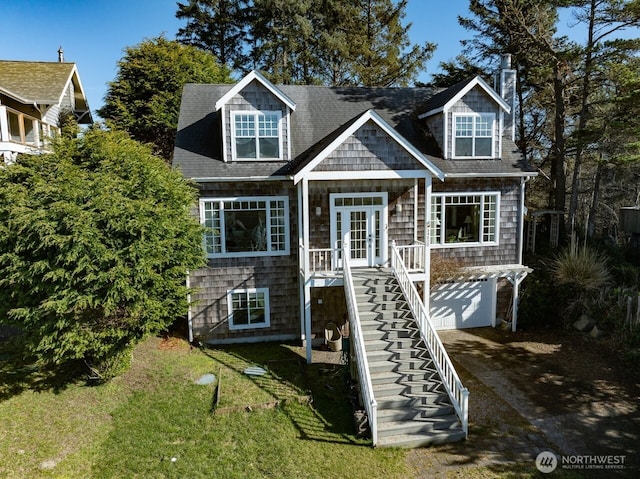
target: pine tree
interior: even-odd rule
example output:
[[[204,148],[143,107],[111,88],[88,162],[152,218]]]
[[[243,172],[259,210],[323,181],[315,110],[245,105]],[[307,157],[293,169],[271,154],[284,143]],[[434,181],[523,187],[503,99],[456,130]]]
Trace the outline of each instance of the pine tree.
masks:
[[[186,26],[179,29],[176,36],[177,40],[186,45],[191,45],[211,53],[224,65],[232,69],[244,68],[247,61],[245,46],[247,38],[246,24],[247,0],[189,0],[187,4],[179,3],[176,18],[186,20]]]

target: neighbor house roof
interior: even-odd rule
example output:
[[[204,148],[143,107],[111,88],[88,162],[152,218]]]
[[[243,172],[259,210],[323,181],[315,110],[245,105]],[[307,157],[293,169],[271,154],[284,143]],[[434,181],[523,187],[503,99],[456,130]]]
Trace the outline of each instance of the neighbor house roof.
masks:
[[[366,111],[372,110],[388,125],[446,176],[463,176],[470,174],[501,176],[521,176],[528,171],[515,145],[508,138],[503,138],[503,145],[506,152],[500,160],[444,160],[437,145],[418,116],[438,91],[431,88],[392,88],[336,87],[293,85],[279,85],[277,90],[297,107],[291,114],[291,162],[224,162],[221,146],[221,112],[215,105],[236,86],[232,85],[189,84],[184,86],[173,164],[187,177],[199,180],[216,178],[227,179],[278,177],[288,177],[297,171]]]
[[[54,105],[60,103],[70,84],[74,86],[76,106],[77,111],[89,110],[86,98],[77,71],[75,63],[61,62],[40,62],[0,60],[0,91],[16,100],[27,104],[31,103],[41,105]]]

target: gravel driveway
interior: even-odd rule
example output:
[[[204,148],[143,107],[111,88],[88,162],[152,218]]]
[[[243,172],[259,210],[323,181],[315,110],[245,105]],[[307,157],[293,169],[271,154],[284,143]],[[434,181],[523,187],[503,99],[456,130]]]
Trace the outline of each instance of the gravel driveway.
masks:
[[[574,470],[558,466],[565,473],[576,473],[581,477],[640,477],[640,375],[637,366],[622,362],[606,343],[572,331],[552,331],[512,332],[489,328],[441,332],[441,339],[459,371],[462,381],[470,391],[470,432],[467,440],[460,443],[409,451],[408,460],[416,478],[473,477],[500,477],[500,471],[513,466],[523,473],[536,472],[535,459],[541,451],[552,451],[560,461],[572,461]],[[614,456],[625,462],[623,468],[601,470],[599,466],[585,466],[584,461],[594,461],[593,456]]]

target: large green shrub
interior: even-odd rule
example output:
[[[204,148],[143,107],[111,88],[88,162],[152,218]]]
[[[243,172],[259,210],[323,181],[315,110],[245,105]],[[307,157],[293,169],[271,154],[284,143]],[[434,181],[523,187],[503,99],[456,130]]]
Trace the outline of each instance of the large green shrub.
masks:
[[[60,139],[52,154],[19,157],[16,163],[0,170],[0,317],[23,330],[27,351],[42,362],[59,364],[74,360],[84,360],[99,372],[102,364],[112,372],[119,368],[113,364],[114,358],[125,358],[133,345],[146,336],[164,329],[187,308],[186,273],[203,263],[200,226],[188,212],[196,198],[194,188],[160,159],[152,155],[149,148],[129,139],[125,133],[107,131],[95,126],[78,137]]]

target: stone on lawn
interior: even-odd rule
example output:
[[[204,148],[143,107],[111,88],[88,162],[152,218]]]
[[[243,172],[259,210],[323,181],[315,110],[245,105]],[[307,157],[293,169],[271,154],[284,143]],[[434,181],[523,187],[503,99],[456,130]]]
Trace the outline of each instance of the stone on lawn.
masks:
[[[590,318],[586,315],[582,315],[578,320],[573,323],[574,328],[582,332],[588,332],[592,330],[595,325],[595,321]]]
[[[590,336],[596,339],[600,338],[601,337],[606,333],[600,329],[599,329],[597,325],[594,325],[594,326],[589,334],[590,334]]]

